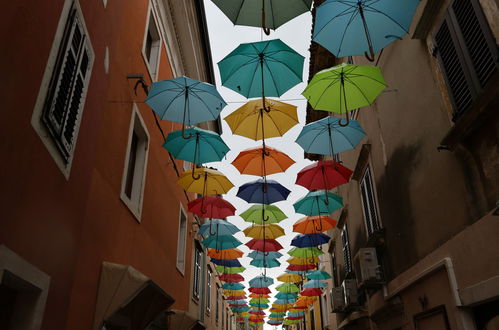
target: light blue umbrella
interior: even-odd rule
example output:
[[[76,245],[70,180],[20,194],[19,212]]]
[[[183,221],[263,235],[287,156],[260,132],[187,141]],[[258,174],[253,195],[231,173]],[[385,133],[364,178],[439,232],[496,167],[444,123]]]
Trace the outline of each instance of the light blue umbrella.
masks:
[[[296,300],[297,299],[278,299],[276,300],[275,300],[273,304],[281,305],[294,304]]]
[[[327,193],[323,190],[318,190],[316,191],[312,191],[302,198],[293,204],[296,213],[304,214],[310,216],[314,216],[330,214],[335,211],[343,207],[342,197],[332,193]]]
[[[362,139],[366,136],[365,132],[356,120],[350,120],[347,126],[340,125],[341,118],[332,117],[328,116],[320,120],[305,125],[296,140],[296,142],[303,148],[305,152],[324,155],[332,155],[355,148]]]
[[[374,61],[374,55],[387,45],[408,33],[411,21],[420,0],[327,0],[316,9],[315,23],[313,34],[313,40],[326,48],[338,58],[365,54],[369,60]]]
[[[278,292],[275,297],[278,299],[296,299],[298,295],[297,293],[292,293]]]
[[[206,237],[208,236],[223,235],[232,235],[240,231],[236,226],[229,222],[225,220],[217,219],[209,220],[200,226],[199,235]]]
[[[247,301],[243,300],[228,300],[227,302],[228,304],[237,305],[246,305],[247,303]]]
[[[265,276],[258,276],[249,281],[249,285],[254,288],[264,288],[268,287],[274,283],[274,281],[272,278]]]
[[[209,248],[213,248],[218,250],[229,249],[235,248],[242,244],[239,240],[232,236],[228,235],[217,235],[213,236],[210,236],[202,241],[202,243],[205,247]]]
[[[222,285],[222,289],[229,290],[241,290],[245,288],[245,286],[243,284],[239,283],[225,283]]]
[[[300,317],[305,316],[305,313],[303,312],[289,312],[287,316],[290,317]]]
[[[190,126],[198,123],[217,119],[222,109],[227,105],[226,103],[213,85],[183,76],[176,78],[153,83],[147,97],[145,102],[159,115],[162,120],[167,120],[180,123],[184,125]]]
[[[250,262],[250,265],[261,268],[272,268],[279,267],[281,264],[278,260],[269,258],[264,258],[266,259],[255,259]]]
[[[281,253],[272,251],[266,252],[264,252],[255,250],[248,254],[248,257],[257,260],[261,260],[265,258],[271,259],[275,259],[279,258],[283,256]]]
[[[206,163],[218,161],[222,160],[229,150],[229,148],[217,133],[196,127],[191,127],[193,128],[185,129],[184,133],[191,137],[185,139],[182,134],[182,130],[179,130],[169,133],[163,147],[167,149],[175,158],[183,160],[200,165]]]
[[[323,288],[327,287],[327,282],[322,281],[318,280],[311,280],[303,284],[303,288]]]

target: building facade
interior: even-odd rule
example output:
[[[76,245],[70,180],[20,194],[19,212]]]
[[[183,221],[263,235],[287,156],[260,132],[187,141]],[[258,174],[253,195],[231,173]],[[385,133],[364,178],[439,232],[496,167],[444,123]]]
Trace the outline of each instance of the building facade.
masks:
[[[0,24],[1,40],[7,46],[1,53],[4,82],[0,95],[4,102],[0,132],[2,156],[0,182],[5,189],[0,199],[3,210],[0,222],[0,329],[155,329],[222,328],[214,325],[232,319],[217,292],[215,275],[208,281],[206,258],[202,254],[202,277],[196,267],[196,233],[199,219],[194,219],[187,211],[187,201],[197,197],[186,193],[176,185],[178,174],[191,165],[172,159],[162,146],[165,134],[180,128],[179,124],[163,121],[157,123],[151,109],[144,104],[147,88],[152,82],[184,75],[203,81],[213,82],[213,71],[202,1],[159,0],[109,1],[54,0],[24,3],[12,2],[3,6],[5,17]],[[195,299],[194,290],[211,290],[211,309],[218,310],[219,320],[203,318],[208,307]],[[201,127],[217,131],[219,127],[217,122],[208,122]]]
[[[344,198],[345,207],[333,215],[338,221],[337,227],[329,232],[332,239],[321,267],[334,274],[328,294],[322,297],[324,329],[497,329],[499,322],[499,212],[498,208],[499,190],[499,75],[498,64],[499,18],[498,2],[493,0],[459,0],[431,1],[420,1],[409,35],[385,48],[372,64],[362,57],[337,59],[315,43],[311,48],[311,75],[321,70],[343,62],[379,66],[389,86],[371,106],[351,112],[368,134],[355,150],[340,153],[338,160],[354,171],[352,181],[335,191]],[[318,120],[325,113],[308,109],[307,122]]]

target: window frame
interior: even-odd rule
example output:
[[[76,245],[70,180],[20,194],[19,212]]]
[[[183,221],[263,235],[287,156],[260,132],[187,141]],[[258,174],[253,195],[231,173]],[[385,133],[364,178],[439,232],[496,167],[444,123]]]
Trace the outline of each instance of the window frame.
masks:
[[[213,271],[209,268],[211,267],[207,267],[207,273],[206,271],[207,276],[206,285],[206,295],[205,310],[207,315],[209,315],[211,311],[211,297],[212,285]]]
[[[149,1],[148,10],[146,18],[146,21],[141,50],[142,57],[143,59],[149,75],[152,81],[157,81],[160,63],[161,60],[162,46],[164,42],[162,33],[161,28],[158,22],[160,22],[159,15],[153,5],[153,0]],[[151,22],[151,18],[156,30],[159,39],[157,41],[157,55],[155,60],[156,62],[154,66],[152,66],[146,52],[147,36]]]
[[[136,104],[133,103],[132,108],[132,112],[129,129],[128,136],[122,180],[120,196],[121,200],[128,208],[139,223],[140,223],[143,209],[143,204],[147,173],[148,159],[150,140],[150,136],[144,121]],[[143,153],[143,161],[138,163],[136,159],[134,162],[134,171],[132,187],[132,192],[133,196],[128,196],[126,192],[127,188],[131,151],[131,144],[137,125],[142,131],[140,138],[146,139],[145,147]],[[143,145],[144,144],[139,141],[137,147],[138,152]],[[140,154],[135,154],[137,160]],[[140,188],[137,188],[136,184],[140,184]],[[142,169],[142,173],[136,173]],[[138,191],[133,189],[139,189]]]
[[[344,262],[344,271],[345,277],[346,277],[353,272],[353,263],[351,251],[350,246],[349,233],[347,224],[345,223],[342,229],[341,234],[342,243],[342,247]]]
[[[369,161],[364,169],[364,171],[359,181],[359,190],[361,206],[363,212],[364,224],[367,238],[371,237],[375,234],[382,230],[383,226],[381,220],[379,208],[378,199],[372,167]],[[370,188],[372,192],[373,198],[372,202],[376,217],[376,223],[371,223],[371,220],[368,220],[366,214],[366,209],[364,205],[366,201],[364,197],[362,186],[367,186],[368,182],[365,182],[366,177],[370,177]],[[372,233],[369,229],[370,224],[372,228]],[[376,229],[374,225],[378,226]]]
[[[95,58],[95,54],[92,45],[90,35],[86,26],[84,16],[78,0],[65,0],[60,16],[45,69],[43,75],[31,119],[31,124],[59,169],[67,180],[69,180],[71,170],[74,158],[84,110],[92,75]],[[86,37],[84,43],[88,57],[88,61],[78,113],[74,126],[72,145],[68,157],[63,156],[61,149],[43,119],[45,111],[49,90],[53,86],[58,63],[62,55],[63,40],[66,35],[66,27],[73,9],[74,9],[80,25]],[[61,70],[63,64],[61,62]]]
[[[177,270],[183,275],[185,275],[186,253],[187,234],[188,220],[188,214],[184,209],[182,204],[180,204],[179,207],[178,225],[177,242],[176,266]],[[182,231],[182,214],[185,220],[185,225],[183,238],[181,237]],[[179,260],[179,252],[181,245],[183,252],[182,258],[183,259]]]
[[[220,292],[221,287],[217,284],[216,285],[216,293],[215,318],[215,324],[218,325],[219,323],[220,304],[220,296],[221,298]]]
[[[192,295],[193,299],[197,302],[200,298],[202,293],[202,283],[201,278],[203,274],[202,269],[202,260],[203,252],[202,248],[197,245],[199,244],[195,244],[194,250],[193,273],[193,286]]]

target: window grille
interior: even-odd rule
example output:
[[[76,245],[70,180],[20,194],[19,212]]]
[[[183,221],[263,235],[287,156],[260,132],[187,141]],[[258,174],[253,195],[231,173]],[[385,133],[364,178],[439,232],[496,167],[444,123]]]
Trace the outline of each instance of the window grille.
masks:
[[[209,313],[211,310],[211,299],[212,281],[212,272],[209,268],[207,271],[207,283],[206,302],[206,311]]]
[[[201,281],[202,261],[202,257],[203,251],[197,246],[196,245],[194,256],[194,274],[193,281],[194,279],[193,290],[193,296],[197,299],[199,299],[200,295],[201,287]]]
[[[371,169],[369,165],[368,165],[365,172],[360,184],[360,188],[362,205],[367,231],[368,236],[370,236],[375,232],[380,230],[379,220],[377,208],[377,203],[375,193],[374,186]]]
[[[352,263],[350,250],[349,241],[349,236],[348,232],[347,225],[345,224],[341,234],[342,242],[342,247],[344,260],[345,274],[348,274],[352,272]]]

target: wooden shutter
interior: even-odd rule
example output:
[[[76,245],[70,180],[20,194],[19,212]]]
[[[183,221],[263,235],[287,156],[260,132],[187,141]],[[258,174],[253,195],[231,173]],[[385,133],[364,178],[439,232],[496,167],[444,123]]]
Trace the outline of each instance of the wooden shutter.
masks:
[[[368,237],[380,229],[378,218],[377,207],[377,202],[375,197],[373,181],[371,171],[369,165],[367,168],[360,186],[361,190],[361,198],[363,206],[364,216],[368,233]]]
[[[350,255],[349,239],[348,230],[346,224],[345,224],[341,237],[342,237],[343,253],[345,265],[345,273],[347,274],[351,272],[352,271],[351,254]]]

